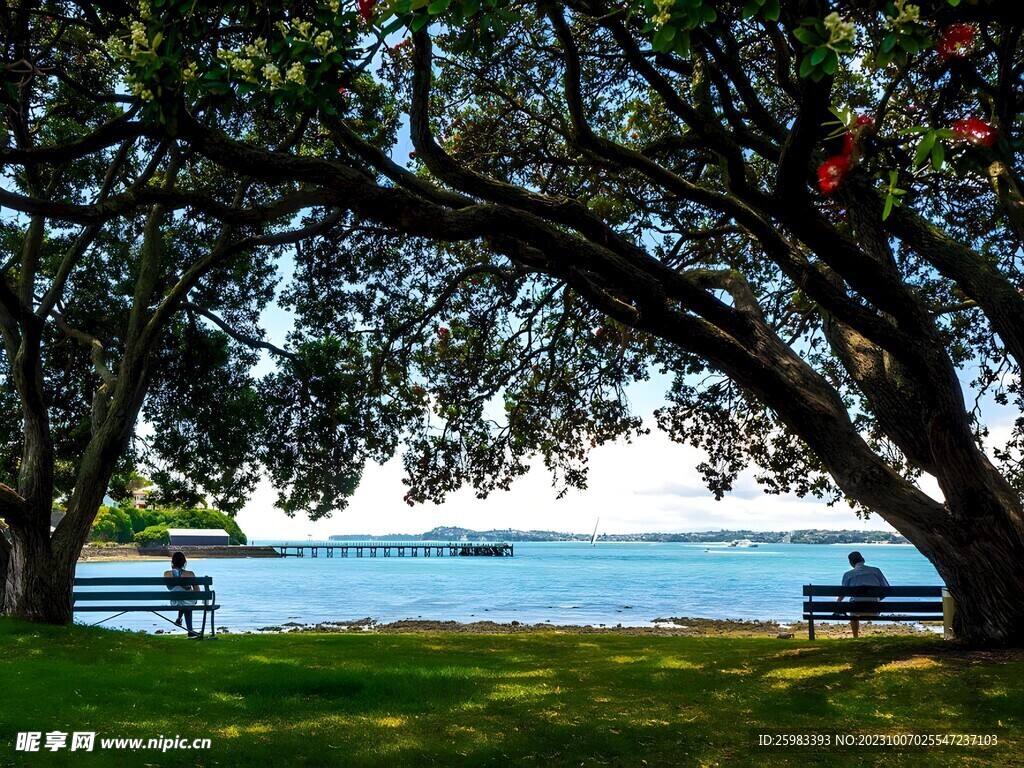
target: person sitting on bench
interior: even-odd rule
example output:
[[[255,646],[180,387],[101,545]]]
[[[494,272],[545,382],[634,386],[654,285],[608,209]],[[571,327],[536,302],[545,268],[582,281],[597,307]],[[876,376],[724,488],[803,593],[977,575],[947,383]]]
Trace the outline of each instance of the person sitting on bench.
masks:
[[[171,600],[172,605],[180,606],[178,616],[174,623],[178,626],[182,626],[183,619],[190,639],[198,637],[193,631],[192,616],[192,610],[182,606],[195,605],[196,600]],[[194,578],[196,573],[184,569],[187,562],[185,555],[179,551],[172,555],[171,564],[172,568],[164,573],[164,578]],[[172,591],[199,591],[199,585],[187,586],[171,586],[167,588]]]
[[[863,557],[859,551],[853,551],[847,557],[853,569],[844,573],[842,580],[842,587],[868,586],[883,587],[891,586],[879,568],[866,565]],[[877,614],[878,610],[876,605],[866,605],[866,603],[876,603],[881,599],[877,597],[850,597],[851,606],[850,617],[850,622],[854,638],[859,638],[859,630],[860,618],[870,617]],[[837,601],[842,601],[845,597],[839,596]]]

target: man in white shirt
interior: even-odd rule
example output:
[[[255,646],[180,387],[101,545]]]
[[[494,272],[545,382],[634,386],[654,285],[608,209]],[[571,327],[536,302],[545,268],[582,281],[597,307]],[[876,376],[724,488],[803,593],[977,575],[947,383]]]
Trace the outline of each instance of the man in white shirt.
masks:
[[[852,569],[843,574],[842,586],[846,587],[861,586],[886,587],[890,586],[881,570],[875,567],[867,566],[861,553],[854,551],[849,554],[848,558]],[[862,597],[851,597],[851,607],[858,610],[850,610],[852,632],[854,638],[859,638],[859,619],[877,614],[878,610],[877,606],[865,604],[876,603],[882,598],[876,597],[864,596]],[[841,601],[845,598],[841,596],[837,599]]]

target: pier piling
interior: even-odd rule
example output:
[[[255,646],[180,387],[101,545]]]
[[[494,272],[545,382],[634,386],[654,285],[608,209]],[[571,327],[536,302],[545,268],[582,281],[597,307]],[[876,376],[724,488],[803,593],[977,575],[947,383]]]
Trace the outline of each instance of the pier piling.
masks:
[[[470,556],[475,557],[511,557],[515,554],[513,545],[504,542],[376,542],[320,541],[308,541],[306,542],[278,542],[265,545],[274,549],[283,557],[305,557],[307,553],[312,557],[317,558],[321,550],[325,550],[327,558],[334,558],[337,551],[339,557],[348,558],[351,549],[355,557],[364,557],[367,552],[369,557],[377,557],[379,549],[384,557],[390,557],[394,554],[403,558],[407,556],[416,557]]]

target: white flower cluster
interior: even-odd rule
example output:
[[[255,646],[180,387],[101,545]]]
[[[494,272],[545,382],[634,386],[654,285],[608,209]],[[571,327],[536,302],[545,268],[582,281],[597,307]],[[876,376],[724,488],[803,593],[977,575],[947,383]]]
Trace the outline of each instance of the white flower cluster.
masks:
[[[298,61],[294,61],[286,72],[285,78],[288,82],[292,82],[301,85],[305,85],[306,81],[305,74],[305,69],[302,63]]]
[[[657,9],[657,13],[652,17],[652,21],[659,26],[666,26],[670,21],[674,4],[674,0],[653,0]]]
[[[146,87],[145,84],[133,79],[129,81],[132,94],[146,100],[152,100],[154,97],[152,90]]]
[[[116,62],[133,63],[157,56],[156,49],[163,37],[159,32],[150,41],[148,27],[143,21],[136,19],[127,23],[128,32],[127,39],[116,35],[111,36],[106,42],[106,50]],[[126,81],[133,95],[146,100],[151,100],[155,97],[153,91],[146,84],[135,79],[129,67],[126,76]],[[148,13],[150,8],[146,2],[144,10]]]
[[[140,49],[149,47],[149,41],[146,26],[142,21],[136,20],[131,22],[130,29],[130,37],[132,44],[133,52]]]
[[[228,67],[230,75],[249,83],[275,89],[287,83],[305,87],[307,81],[307,71],[303,62],[296,60],[282,64],[271,61],[266,38],[257,38],[237,51],[223,48],[217,50],[216,57]],[[149,27],[144,20],[152,18],[150,0],[140,0],[140,18],[123,21],[127,28],[127,35],[110,37],[106,44],[107,51],[116,62],[128,64],[137,63],[144,58],[156,56],[162,37],[159,32],[152,40],[149,36]],[[277,28],[286,40],[298,40],[311,44],[323,58],[337,51],[334,33],[328,29],[318,29],[311,20],[299,20],[277,23]],[[153,91],[143,83],[133,81],[130,66],[126,78],[133,94],[146,99],[154,99]],[[181,71],[182,82],[194,82],[199,76],[199,67],[196,61],[190,61]],[[327,4],[335,14],[341,9],[341,0],[328,0]],[[658,0],[670,6],[674,0]]]
[[[282,76],[280,70],[277,65],[271,62],[267,62],[262,69],[262,74],[266,81],[276,88],[282,81]]]
[[[242,79],[249,83],[260,84],[261,80],[272,88],[278,87],[284,82],[306,85],[306,74],[304,64],[294,60],[283,74],[279,66],[275,63],[267,60],[266,41],[258,38],[253,44],[244,46],[241,54],[227,49],[219,49],[216,57],[240,74]]]
[[[314,44],[318,50],[325,54],[329,52],[330,47],[333,42],[333,35],[329,30],[325,30],[317,34],[313,40]]]
[[[832,12],[824,18],[824,25],[830,35],[829,41],[830,46],[845,43],[852,43],[855,38],[855,26],[852,22],[844,21],[837,12]]]
[[[333,33],[329,30],[317,30],[311,21],[295,20],[297,21],[285,22],[281,21],[277,22],[276,27],[286,39],[290,37],[310,43],[323,55],[327,55],[335,50]],[[340,3],[334,3],[331,7],[337,12],[336,4],[340,7]]]
[[[909,23],[920,22],[920,7],[905,0],[894,0],[893,4],[898,14],[888,18],[889,24],[894,27]]]
[[[260,72],[266,80],[265,66],[262,62],[266,59],[265,41],[259,39],[253,43],[243,47],[243,54],[227,49],[218,49],[217,58],[224,62],[230,69],[236,71],[244,81],[257,85],[260,81],[256,72]]]
[[[263,38],[257,38],[253,43],[243,46],[242,51],[243,54],[251,59],[259,57],[266,58],[267,54],[267,41]]]
[[[123,40],[114,34],[107,39],[105,46],[108,53],[115,59],[124,60],[127,56],[127,48]]]

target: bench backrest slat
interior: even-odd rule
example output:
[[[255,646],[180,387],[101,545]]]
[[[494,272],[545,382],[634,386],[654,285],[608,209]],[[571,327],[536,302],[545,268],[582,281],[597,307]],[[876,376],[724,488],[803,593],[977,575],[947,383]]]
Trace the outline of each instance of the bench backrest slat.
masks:
[[[822,601],[804,602],[804,613],[831,614],[837,612],[845,613],[869,610],[876,610],[882,613],[942,613],[942,601],[889,601],[861,603],[846,601]]]
[[[942,586],[895,586],[885,587],[863,586],[844,587],[837,585],[805,585],[802,592],[805,597],[831,596],[858,597],[942,597]]]
[[[152,612],[186,610],[198,613],[212,613],[221,608],[218,604],[199,603],[195,605],[182,606],[152,603],[144,604],[106,604],[96,605],[85,603],[73,605],[74,613],[94,612],[115,613],[142,612]]]
[[[156,601],[165,602],[170,601],[193,600],[205,602],[214,601],[216,593],[212,590],[204,591],[177,591],[166,590],[162,591],[115,591],[107,592],[95,591],[73,591],[73,598],[74,602],[89,601],[97,602],[118,601]]]
[[[187,586],[195,585],[202,586],[212,586],[212,576],[198,576],[196,577],[94,577],[83,577],[74,579],[74,586],[92,587],[97,586]]]

